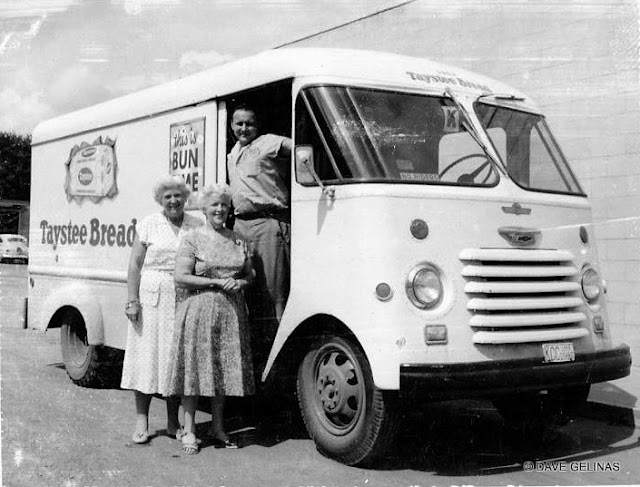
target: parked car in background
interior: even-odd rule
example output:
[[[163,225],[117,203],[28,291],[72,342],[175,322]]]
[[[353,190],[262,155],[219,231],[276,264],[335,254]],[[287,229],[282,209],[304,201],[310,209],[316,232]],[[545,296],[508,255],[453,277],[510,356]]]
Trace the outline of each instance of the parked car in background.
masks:
[[[27,240],[24,236],[15,234],[0,234],[0,262],[17,262],[25,264],[28,263],[28,244]]]

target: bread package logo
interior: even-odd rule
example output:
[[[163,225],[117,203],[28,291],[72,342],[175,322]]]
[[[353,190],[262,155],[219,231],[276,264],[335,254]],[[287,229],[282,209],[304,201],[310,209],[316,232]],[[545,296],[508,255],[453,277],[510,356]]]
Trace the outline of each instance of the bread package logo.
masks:
[[[117,172],[117,161],[115,151],[115,140],[99,137],[92,143],[83,142],[79,145],[75,145],[71,150],[69,157],[65,164],[66,170],[65,190],[68,200],[82,201],[84,198],[88,198],[95,203],[106,197],[111,199],[118,193],[116,180]]]

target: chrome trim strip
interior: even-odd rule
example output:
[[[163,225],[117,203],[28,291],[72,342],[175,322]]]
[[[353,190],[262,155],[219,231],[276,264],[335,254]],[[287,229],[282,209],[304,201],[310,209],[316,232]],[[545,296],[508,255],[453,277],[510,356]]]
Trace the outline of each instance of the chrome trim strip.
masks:
[[[580,290],[580,284],[572,281],[544,281],[540,282],[534,281],[525,281],[521,282],[513,281],[504,282],[486,281],[477,282],[477,280],[466,284],[464,289],[465,293],[502,294],[517,294],[548,293],[571,292]]]
[[[574,327],[570,328],[561,328],[538,330],[524,330],[499,332],[495,331],[490,332],[484,331],[480,331],[473,334],[473,343],[478,344],[503,344],[541,342],[576,339],[589,335],[589,331],[584,328],[579,328]]]
[[[573,323],[581,323],[587,319],[586,315],[581,312],[542,312],[540,313],[523,313],[490,315],[478,314],[473,316],[470,321],[470,325],[474,327],[488,327],[492,328],[545,326],[566,324]]]
[[[575,257],[570,251],[562,250],[525,250],[505,248],[481,248],[479,249],[471,248],[462,250],[459,255],[459,260],[508,261],[522,261],[523,263],[530,262],[543,262],[572,261]]]
[[[463,268],[461,274],[464,277],[475,277],[516,278],[547,277],[569,277],[578,275],[578,270],[573,267],[566,266],[564,267],[549,265],[551,266],[494,266],[468,265]]]
[[[468,301],[467,309],[471,310],[494,311],[503,311],[516,310],[521,311],[551,309],[566,308],[571,308],[583,305],[582,298],[569,296],[570,297],[547,297],[525,298],[493,298],[487,299],[477,298],[473,298]]]
[[[81,268],[50,266],[33,266],[29,265],[28,271],[31,276],[37,276],[61,278],[74,279],[90,280],[123,283],[127,283],[127,273],[124,271],[118,271],[98,270],[90,268]]]

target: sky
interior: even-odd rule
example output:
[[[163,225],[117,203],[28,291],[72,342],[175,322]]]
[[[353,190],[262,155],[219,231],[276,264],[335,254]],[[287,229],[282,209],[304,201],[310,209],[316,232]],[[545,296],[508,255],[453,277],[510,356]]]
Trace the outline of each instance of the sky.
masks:
[[[40,121],[202,70],[211,66],[281,45],[406,2],[385,0],[0,0],[0,130],[29,134]]]

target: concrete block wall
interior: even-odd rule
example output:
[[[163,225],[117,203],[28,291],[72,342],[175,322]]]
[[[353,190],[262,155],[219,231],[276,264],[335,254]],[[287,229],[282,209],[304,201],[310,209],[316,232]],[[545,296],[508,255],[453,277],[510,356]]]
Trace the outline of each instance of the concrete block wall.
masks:
[[[548,121],[582,185],[592,199],[594,220],[603,274],[608,283],[608,305],[610,320],[640,351],[640,289],[640,127],[639,12],[636,0],[619,0],[555,2],[542,0],[537,2],[451,0],[447,2],[422,0],[305,40],[293,45],[336,47],[381,50],[429,58],[465,68],[502,80],[520,89],[535,99],[547,115]]]

